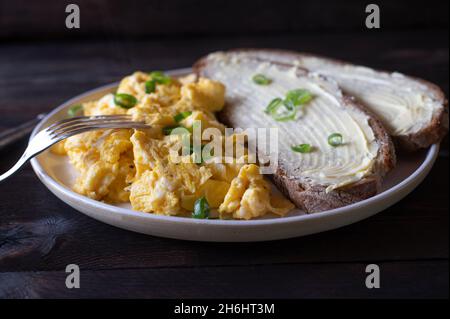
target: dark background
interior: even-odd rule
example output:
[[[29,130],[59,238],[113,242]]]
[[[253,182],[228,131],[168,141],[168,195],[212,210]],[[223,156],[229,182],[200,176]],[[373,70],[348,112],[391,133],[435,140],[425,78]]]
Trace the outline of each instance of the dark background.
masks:
[[[382,28],[386,30],[437,29],[448,29],[448,16],[449,6],[448,1],[431,0],[427,1],[408,0],[386,1],[364,1],[356,0],[336,1],[324,0],[306,1],[284,0],[280,1],[268,0],[218,0],[214,1],[194,0],[189,1],[183,0],[161,1],[136,0],[122,1],[101,0],[55,1],[48,0],[34,1],[17,0],[1,2],[0,13],[0,37],[8,40],[29,39],[52,39],[118,37],[125,39],[150,36],[155,37],[189,35],[261,35],[285,33],[295,33],[300,35],[306,32],[321,32],[366,31],[364,22],[366,17],[365,8],[369,3],[379,4],[382,14]],[[81,28],[75,32],[69,32],[64,28],[65,8],[68,3],[74,3],[80,6],[82,14]]]
[[[57,199],[37,180],[30,166],[0,186],[0,297],[12,298],[29,297],[218,297],[268,297],[311,298],[324,297],[415,298],[448,297],[448,245],[449,179],[448,138],[445,138],[433,170],[421,185],[402,201],[378,215],[356,224],[326,233],[276,242],[228,244],[186,242],[136,234],[102,224],[75,211]],[[199,57],[211,51],[239,47],[267,47],[298,50],[326,55],[382,69],[397,71],[427,79],[439,85],[447,95],[449,86],[448,1],[261,1],[130,1],[17,1],[0,0],[0,130],[15,126],[55,107],[71,97],[100,85],[116,81],[134,70],[170,69],[190,66]],[[382,289],[365,289],[365,265],[376,262],[382,270]],[[0,171],[6,170],[20,155],[27,143],[23,141],[0,151]],[[81,290],[65,289],[65,265],[77,263],[82,272]],[[379,4],[381,12],[381,29],[365,29],[365,6],[371,2]],[[81,29],[65,29],[65,5],[77,3],[81,11]]]

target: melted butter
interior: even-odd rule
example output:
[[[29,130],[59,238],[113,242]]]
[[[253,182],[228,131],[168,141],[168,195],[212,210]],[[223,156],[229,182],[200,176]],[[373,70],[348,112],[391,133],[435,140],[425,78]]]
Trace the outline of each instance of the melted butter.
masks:
[[[335,82],[327,81],[317,75],[301,75],[296,67],[288,69],[242,56],[236,57],[219,53],[210,55],[210,59],[215,60],[208,69],[205,75],[221,82],[226,85],[228,107],[233,107],[233,112],[228,113],[231,121],[237,126],[245,128],[279,127],[279,151],[283,158],[282,163],[284,169],[290,174],[289,178],[296,179],[313,184],[327,185],[327,191],[356,182],[371,173],[379,147],[376,141],[372,130],[368,123],[369,118],[359,109],[346,107],[341,104],[342,95]],[[277,122],[263,112],[271,100],[277,97],[283,98],[288,90],[303,88],[309,90],[314,96],[313,100],[305,106],[303,114],[298,120],[285,122]],[[261,73],[272,79],[272,83],[267,86],[256,85],[252,80],[252,76],[257,73]],[[328,144],[328,136],[333,133],[339,133],[343,135],[344,145],[333,147]],[[298,153],[291,150],[291,146],[306,143],[313,145],[313,152],[305,154]]]

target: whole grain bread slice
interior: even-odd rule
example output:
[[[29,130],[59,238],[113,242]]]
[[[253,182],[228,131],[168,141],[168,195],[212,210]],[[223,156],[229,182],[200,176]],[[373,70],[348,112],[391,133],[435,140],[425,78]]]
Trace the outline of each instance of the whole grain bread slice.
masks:
[[[367,123],[372,132],[377,149],[371,168],[365,175],[351,183],[331,190],[328,184],[318,184],[300,176],[302,172],[302,167],[295,167],[290,159],[292,155],[292,149],[281,146],[278,163],[278,167],[272,179],[279,189],[287,196],[300,208],[309,213],[324,211],[340,207],[366,199],[378,193],[380,189],[381,182],[386,173],[395,166],[396,159],[392,140],[380,121],[369,111],[351,97],[342,93],[335,82],[324,77],[313,74],[287,63],[274,62],[261,57],[246,57],[242,61],[240,55],[234,51],[211,54],[197,61],[194,66],[194,70],[199,76],[203,76],[223,82],[227,88],[226,104],[224,109],[219,115],[219,120],[232,127],[247,128],[253,126],[262,127],[270,127],[277,125],[261,110],[266,106],[252,102],[251,95],[260,94],[259,87],[252,86],[251,81],[247,76],[236,77],[236,73],[226,74],[230,69],[226,64],[230,61],[236,61],[243,64],[238,66],[246,69],[255,67],[254,73],[259,73],[258,64],[276,68],[288,72],[295,72],[295,77],[302,77],[302,81],[326,88],[339,103],[342,112],[348,112],[356,117],[362,114],[367,118]],[[290,126],[288,136],[295,136]],[[289,137],[280,136],[281,140]]]
[[[292,64],[300,66],[312,72],[318,72],[334,79],[344,92],[355,97],[356,99],[373,113],[377,115],[396,143],[404,150],[413,151],[428,147],[433,144],[439,143],[448,132],[449,126],[448,101],[443,92],[437,85],[422,79],[401,74],[397,72],[389,72],[376,70],[361,66],[352,64],[348,62],[312,54],[285,50],[271,49],[235,49],[233,52],[247,55],[275,62]],[[339,76],[335,76],[331,73],[332,69],[341,74],[351,69],[356,70],[366,70],[372,72],[374,77],[380,77],[384,80],[390,80],[396,85],[398,90],[403,90],[403,92],[410,90],[412,94],[422,94],[424,100],[428,100],[436,106],[429,116],[420,123],[420,125],[416,124],[414,130],[401,132],[397,130],[399,123],[403,123],[395,118],[383,118],[381,110],[381,105],[375,101],[372,103],[365,102],[362,94],[357,87],[352,86],[347,90],[343,79]],[[369,89],[374,89],[372,84]],[[417,112],[418,108],[413,111]]]

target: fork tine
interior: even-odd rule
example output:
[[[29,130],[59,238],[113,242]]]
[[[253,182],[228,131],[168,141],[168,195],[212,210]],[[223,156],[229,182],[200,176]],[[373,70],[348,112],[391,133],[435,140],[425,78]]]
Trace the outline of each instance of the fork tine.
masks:
[[[131,119],[131,115],[126,114],[122,114],[120,115],[110,115],[90,116],[81,116],[64,119],[56,122],[49,126],[48,128],[51,129],[57,126],[63,125],[67,123],[69,123],[92,120],[100,120],[121,119]]]
[[[66,132],[73,131],[78,129],[82,129],[92,127],[101,127],[105,126],[110,127],[129,127],[140,126],[145,127],[143,126],[149,127],[144,123],[146,122],[138,121],[131,121],[127,120],[125,121],[121,120],[119,121],[111,121],[105,122],[99,121],[82,123],[75,125],[70,126],[49,132],[51,134],[49,135],[54,135],[61,134]]]
[[[81,129],[90,128],[101,128],[105,127],[108,128],[115,127],[119,128],[128,127],[148,127],[144,122],[132,121],[115,121],[113,122],[89,122],[82,124],[75,125],[51,132],[51,134],[56,135],[63,134],[69,132],[76,131]]]
[[[116,123],[125,122],[123,121],[133,122],[130,117],[120,117],[120,118],[96,119],[97,120],[87,119],[79,120],[71,122],[67,122],[54,128],[50,130],[49,129],[50,133],[57,133],[61,131],[70,129],[83,126],[84,125],[95,125],[99,124]]]
[[[127,114],[122,114],[118,115],[108,115],[88,116],[90,117],[84,116],[79,116],[61,120],[54,123],[45,129],[50,130],[56,129],[56,127],[63,127],[64,125],[79,122],[94,120],[112,120],[119,119],[126,120],[131,119],[131,115]]]
[[[86,126],[71,130],[61,132],[53,136],[52,138],[63,139],[86,132],[95,130],[108,129],[132,129],[130,128],[139,129],[147,129],[150,127],[142,122],[123,122],[119,124],[104,124],[95,126],[89,125],[91,126]]]

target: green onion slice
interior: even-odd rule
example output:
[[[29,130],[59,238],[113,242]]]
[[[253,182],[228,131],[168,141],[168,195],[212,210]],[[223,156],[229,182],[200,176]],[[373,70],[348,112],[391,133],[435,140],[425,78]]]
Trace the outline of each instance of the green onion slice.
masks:
[[[291,90],[287,92],[286,97],[284,101],[284,105],[289,109],[292,109],[303,104],[305,104],[309,102],[312,98],[312,94],[308,91],[304,89],[294,89],[296,90]]]
[[[341,145],[343,143],[343,139],[342,134],[338,133],[334,133],[330,135],[329,134],[328,141],[329,145],[333,146],[334,147]]]
[[[171,82],[171,78],[160,71],[154,71],[150,73],[150,75],[153,81],[154,81],[158,84],[168,84]]]
[[[291,109],[287,109],[283,111],[279,112],[279,108],[284,105],[283,100],[279,98],[274,98],[265,109],[265,113],[270,115],[277,121],[283,122],[286,121],[293,120],[296,118],[297,110],[296,108]]]
[[[285,111],[284,112],[276,113],[272,114],[272,116],[276,121],[280,122],[284,122],[292,120],[295,120],[297,116],[297,110],[295,107],[294,109]]]
[[[205,197],[201,197],[195,201],[194,208],[192,215],[193,218],[202,219],[206,219],[209,217],[210,209],[209,205]]]
[[[300,145],[295,145],[291,146],[291,149],[296,152],[303,153],[310,153],[312,150],[312,146],[309,144],[298,144]]]
[[[78,115],[82,112],[83,108],[83,105],[73,105],[68,109],[67,113],[70,117],[74,117]]]
[[[255,84],[262,85],[269,85],[272,81],[271,79],[262,74],[257,74],[253,76],[252,79]]]
[[[191,115],[193,113],[190,111],[187,111],[179,113],[178,114],[174,116],[174,119],[176,123],[180,122]]]
[[[300,106],[308,102],[313,98],[312,94],[308,91],[304,89],[295,89],[287,92],[284,101],[280,98],[276,98],[272,100],[266,108],[264,113],[271,115],[275,120],[280,122],[294,120],[297,118],[297,113]],[[285,111],[279,111],[280,106],[284,106]]]
[[[114,103],[119,106],[126,109],[129,109],[133,107],[137,104],[137,99],[133,96],[129,94],[123,93],[116,93],[114,96]]]
[[[151,79],[145,82],[145,92],[148,94],[155,92],[156,88],[156,84],[168,84],[171,82],[171,78],[160,71],[154,71],[149,74],[151,78]]]
[[[272,114],[281,106],[283,101],[282,100],[281,98],[275,98],[269,103],[265,110],[265,113],[268,114]]]
[[[156,88],[156,82],[154,80],[150,80],[145,82],[145,93],[148,94],[155,92]]]

